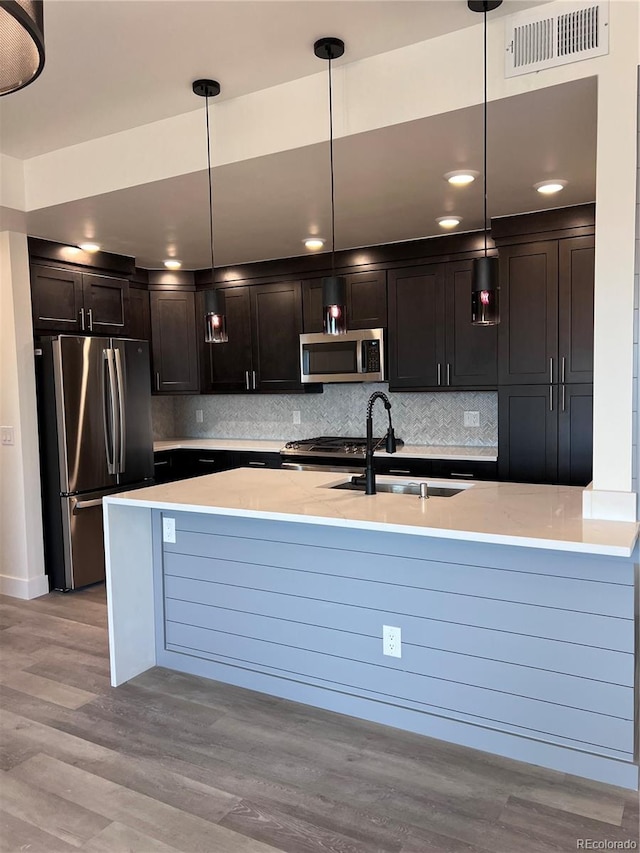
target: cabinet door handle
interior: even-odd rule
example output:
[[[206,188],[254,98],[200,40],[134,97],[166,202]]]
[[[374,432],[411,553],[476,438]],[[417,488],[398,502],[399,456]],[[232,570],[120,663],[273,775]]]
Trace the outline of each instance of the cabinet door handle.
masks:
[[[437,385],[440,386],[441,384],[441,366],[439,362],[437,365]]]
[[[549,360],[549,381],[552,385],[553,381],[553,359],[552,356]]]
[[[254,392],[256,389],[256,372],[254,369],[252,372],[252,385]]]
[[[266,467],[268,464],[264,461],[249,461],[248,465],[252,467]]]
[[[160,373],[158,372],[156,372],[156,391],[160,391]]]
[[[565,384],[562,384],[562,409],[561,407],[562,412],[565,412],[565,401],[566,403],[565,394],[565,388],[566,388]]]
[[[218,460],[214,459],[200,458],[196,461],[198,461],[198,463],[209,464],[217,464]]]
[[[86,309],[82,308],[80,310],[80,314],[81,330],[85,332],[85,310]]]
[[[447,363],[446,368],[446,382],[447,386],[450,386],[451,382],[450,381],[450,363]]]
[[[453,478],[461,478],[472,479],[474,478],[474,474],[470,473],[452,472],[450,472],[449,476]]]
[[[247,369],[245,372],[245,386],[247,391],[250,390],[249,376],[249,372]]]
[[[93,331],[92,308],[88,308],[90,309],[87,309],[88,323],[88,329],[89,331]]]
[[[402,469],[389,469],[389,474],[396,474],[409,475],[412,473],[408,470]]]
[[[551,384],[549,387],[549,411],[553,413],[553,387]]]
[[[165,466],[169,464],[169,460],[164,460],[160,461],[155,461],[154,463],[154,467],[157,466]]]
[[[561,360],[561,383],[565,384],[565,357],[563,356]]]

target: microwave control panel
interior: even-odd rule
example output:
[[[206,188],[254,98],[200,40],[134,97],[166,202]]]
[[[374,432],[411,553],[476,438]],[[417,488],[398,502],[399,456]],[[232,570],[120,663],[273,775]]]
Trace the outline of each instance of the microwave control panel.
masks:
[[[362,368],[364,373],[378,373],[381,371],[380,352],[380,341],[373,339],[362,341]]]

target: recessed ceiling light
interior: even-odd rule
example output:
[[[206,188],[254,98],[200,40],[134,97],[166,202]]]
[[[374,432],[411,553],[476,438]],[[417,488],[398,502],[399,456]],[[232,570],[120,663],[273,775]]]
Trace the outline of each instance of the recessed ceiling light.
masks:
[[[437,218],[437,223],[443,228],[453,228],[459,225],[463,218],[453,215],[448,215]]]
[[[310,250],[315,251],[322,249],[326,241],[322,238],[316,237],[311,237],[304,240],[304,244],[306,248]]]
[[[464,186],[473,182],[479,173],[471,170],[467,170],[463,171],[454,171],[445,173],[444,178],[451,184],[455,186]]]
[[[164,261],[164,266],[168,269],[174,270],[176,269],[180,269],[182,265],[181,261],[174,259],[168,259]]]
[[[99,244],[91,242],[84,242],[86,243],[79,244],[79,248],[85,252],[94,253],[100,251],[101,247]]]
[[[549,180],[541,182],[535,184],[534,187],[537,191],[543,194],[553,194],[562,190],[567,184],[567,180]]]

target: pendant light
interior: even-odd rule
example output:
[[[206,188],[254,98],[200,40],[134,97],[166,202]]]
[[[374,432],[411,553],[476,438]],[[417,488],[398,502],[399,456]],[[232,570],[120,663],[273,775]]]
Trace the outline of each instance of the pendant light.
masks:
[[[205,108],[206,122],[207,156],[208,171],[210,247],[212,284],[211,288],[205,291],[205,342],[213,344],[226,343],[228,339],[226,324],[225,301],[224,290],[215,290],[215,283],[213,216],[212,180],[211,163],[209,117],[209,98],[217,96],[220,92],[220,85],[217,81],[209,79],[200,79],[195,81],[192,86],[194,94],[206,98]]]
[[[45,59],[43,21],[43,0],[0,0],[0,96],[6,95],[26,87],[38,77],[44,66]]]
[[[328,61],[329,126],[330,132],[330,165],[331,187],[331,276],[323,278],[322,283],[324,322],[324,334],[338,335],[347,332],[346,293],[346,277],[335,275],[335,214],[334,181],[333,128],[332,75],[332,61],[344,55],[344,41],[334,37],[324,37],[314,43],[314,52],[317,57]]]
[[[484,192],[484,255],[472,261],[472,286],[471,303],[472,325],[495,325],[499,323],[499,300],[498,257],[487,255],[487,233],[488,229],[487,210],[487,12],[492,11],[501,5],[502,0],[467,0],[470,11],[484,13],[484,86],[483,109],[483,151],[484,163],[483,170]]]

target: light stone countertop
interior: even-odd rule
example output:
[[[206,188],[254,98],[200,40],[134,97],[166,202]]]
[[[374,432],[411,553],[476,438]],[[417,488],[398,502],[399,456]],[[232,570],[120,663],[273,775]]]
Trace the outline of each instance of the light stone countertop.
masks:
[[[376,456],[394,458],[400,462],[403,458],[422,459],[445,459],[451,461],[475,461],[496,462],[498,455],[498,447],[405,445],[392,455],[385,452],[381,449],[376,451]],[[206,438],[191,439],[178,438],[154,442],[154,452],[182,449],[209,450],[229,450],[263,452],[279,452],[284,446],[286,442],[282,440],[253,440]],[[354,462],[361,461],[355,456]],[[296,457],[291,457],[291,462],[295,461]]]
[[[575,487],[506,483],[457,481],[464,491],[452,497],[421,500],[417,496],[382,493],[372,496],[326,487],[343,481],[345,477],[334,472],[306,472],[278,469],[256,469],[242,468],[104,497],[105,504],[141,506],[165,510],[195,512],[306,523],[516,546],[625,557],[632,554],[640,526],[636,523],[582,519],[582,489]],[[399,480],[379,475],[376,482]],[[439,481],[448,487],[457,484],[455,480]]]

